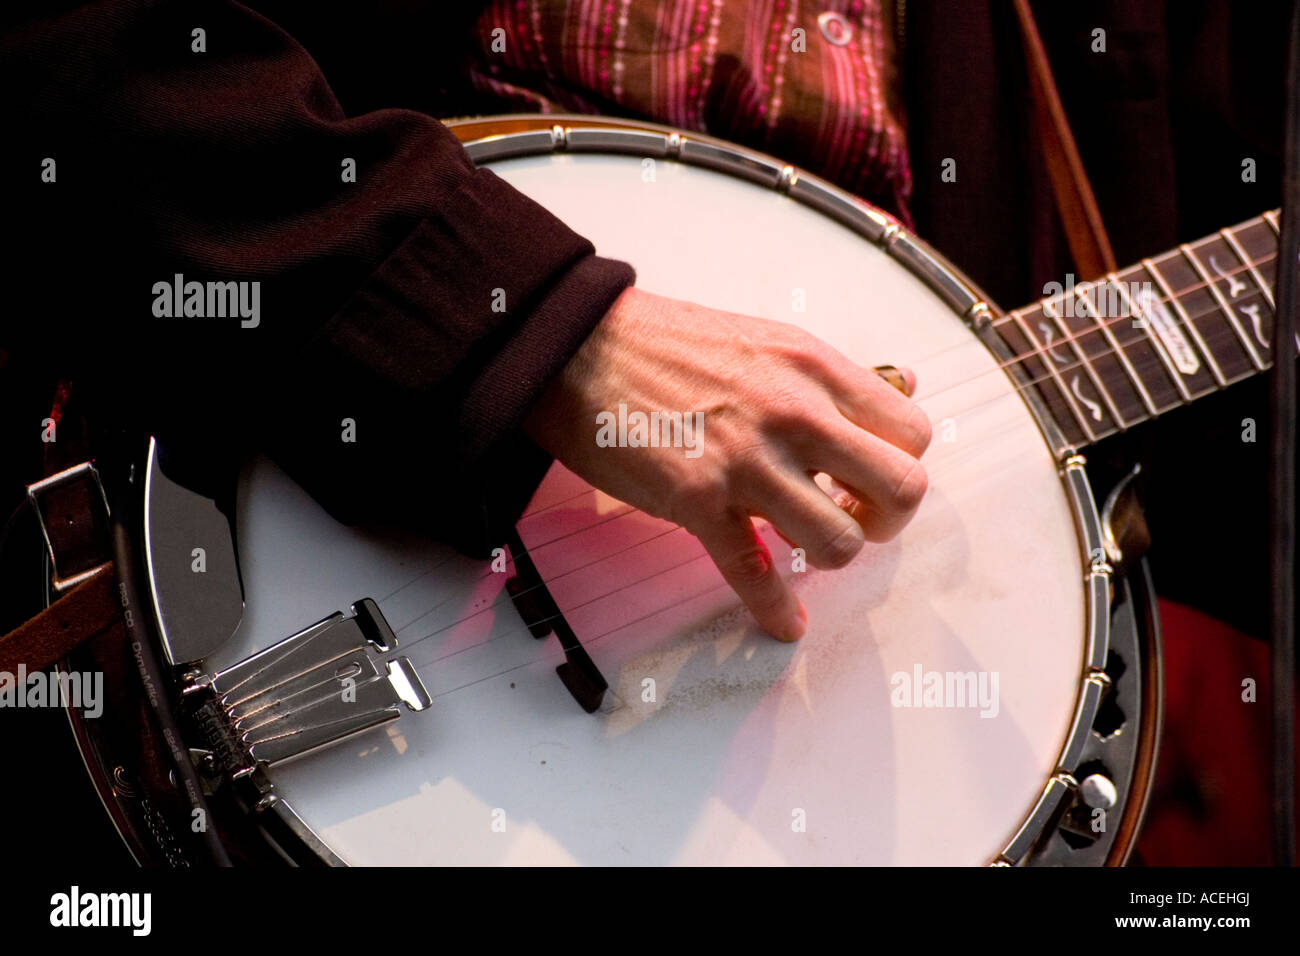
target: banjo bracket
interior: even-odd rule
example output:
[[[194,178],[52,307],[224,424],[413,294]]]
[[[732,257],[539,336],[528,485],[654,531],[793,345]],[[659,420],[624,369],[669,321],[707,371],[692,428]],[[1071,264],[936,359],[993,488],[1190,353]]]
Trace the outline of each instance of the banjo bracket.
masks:
[[[1151,536],[1142,511],[1136,480],[1141,474],[1141,465],[1136,465],[1112,490],[1105,501],[1100,517],[1106,554],[1112,564],[1122,572],[1130,570],[1147,551],[1151,543]]]
[[[201,676],[183,688],[183,695],[194,702],[190,714],[209,751],[208,760],[216,769],[235,778],[246,776],[262,765],[273,766],[329,746],[400,717],[401,703],[414,712],[429,707],[431,699],[407,657],[382,660],[376,654],[396,649],[397,641],[374,600],[367,598],[352,604],[352,617],[337,612],[270,647],[211,676]]]

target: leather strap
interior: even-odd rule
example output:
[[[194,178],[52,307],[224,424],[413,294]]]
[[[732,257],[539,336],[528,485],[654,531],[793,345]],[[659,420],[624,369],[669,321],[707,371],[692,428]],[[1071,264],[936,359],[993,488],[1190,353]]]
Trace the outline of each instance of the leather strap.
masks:
[[[45,669],[63,658],[75,647],[108,629],[121,618],[121,606],[117,598],[116,577],[110,564],[94,576],[69,591],[43,611],[0,639],[0,671],[15,674],[21,664],[28,673]]]
[[[22,664],[28,672],[42,670],[63,659],[72,649],[104,632],[123,617],[114,568],[111,561],[19,627],[0,637],[0,671],[14,674]],[[98,566],[107,558],[103,505],[87,482],[77,482],[45,492],[37,509],[47,512],[39,517],[54,553],[59,556],[58,569],[66,578],[72,572],[85,572]],[[62,471],[71,464],[89,458],[89,441],[83,421],[77,413],[68,414],[72,403],[70,382],[60,381],[50,414],[60,429],[58,441],[46,444],[44,468],[47,477]]]
[[[1028,0],[1014,0],[1022,37],[1034,107],[1035,123],[1044,151],[1047,168],[1073,260],[1083,280],[1094,280],[1116,270],[1116,264],[1097,204],[1077,149]]]

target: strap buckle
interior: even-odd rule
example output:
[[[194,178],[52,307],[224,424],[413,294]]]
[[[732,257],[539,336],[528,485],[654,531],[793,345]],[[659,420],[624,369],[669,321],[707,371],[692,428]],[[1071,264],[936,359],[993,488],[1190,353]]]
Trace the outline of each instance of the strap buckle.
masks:
[[[27,487],[28,497],[34,509],[51,562],[53,586],[56,592],[62,593],[86,581],[110,565],[108,537],[110,508],[99,474],[89,460],[56,473]]]

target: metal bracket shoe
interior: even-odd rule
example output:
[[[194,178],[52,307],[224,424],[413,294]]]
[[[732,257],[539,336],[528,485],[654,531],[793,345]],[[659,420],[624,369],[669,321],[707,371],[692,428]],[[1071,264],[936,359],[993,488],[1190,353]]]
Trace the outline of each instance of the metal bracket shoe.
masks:
[[[53,588],[59,594],[89,579],[107,568],[110,563],[108,537],[110,509],[98,471],[89,460],[63,470],[27,487],[28,498],[35,512],[50,561]]]
[[[416,712],[431,705],[431,699],[407,657],[380,661],[373,653],[396,650],[397,641],[374,601],[366,598],[352,605],[353,617],[337,612],[274,645],[210,677],[200,677],[184,689],[185,696],[205,692],[206,699],[198,706],[194,719],[211,746],[217,767],[237,778],[253,772],[259,765],[270,766],[319,750],[400,717],[399,703]]]

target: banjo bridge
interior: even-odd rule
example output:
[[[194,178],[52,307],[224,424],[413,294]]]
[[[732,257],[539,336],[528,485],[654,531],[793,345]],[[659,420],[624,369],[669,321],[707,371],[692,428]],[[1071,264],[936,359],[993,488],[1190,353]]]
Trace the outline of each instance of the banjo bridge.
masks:
[[[527,552],[517,531],[513,531],[508,541],[517,573],[506,582],[507,591],[525,625],[534,638],[541,640],[554,632],[565,655],[565,662],[555,669],[562,683],[586,713],[594,713],[602,707],[609,683],[587,652],[565,618]]]
[[[200,701],[191,712],[219,770],[237,778],[250,774],[260,765],[273,766],[329,746],[400,717],[402,704],[414,712],[427,708],[432,700],[406,656],[382,661],[375,653],[396,649],[396,639],[375,602],[367,597],[352,606],[352,617],[337,612],[270,647],[209,677],[202,677],[183,689],[186,696]]]

